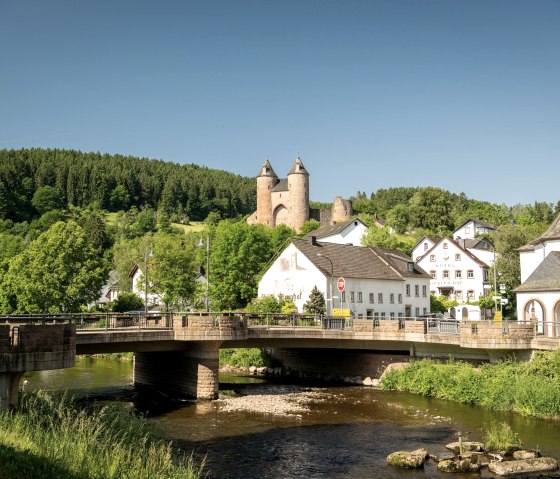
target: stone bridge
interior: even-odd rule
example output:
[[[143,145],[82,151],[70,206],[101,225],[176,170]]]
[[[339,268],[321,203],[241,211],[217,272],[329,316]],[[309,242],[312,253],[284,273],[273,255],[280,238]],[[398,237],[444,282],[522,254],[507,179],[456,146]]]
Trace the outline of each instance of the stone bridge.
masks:
[[[560,347],[560,338],[538,335],[539,324],[517,322],[463,322],[430,318],[368,319],[351,320],[299,315],[255,315],[227,313],[207,314],[150,313],[145,314],[99,314],[23,317],[3,317],[9,324],[1,325],[0,353],[3,357],[0,372],[1,399],[4,406],[15,403],[19,380],[25,371],[62,368],[74,366],[75,354],[89,354],[131,351],[135,353],[134,366],[134,382],[183,396],[212,399],[218,393],[218,357],[220,348],[256,347],[266,348],[285,366],[307,370],[313,373],[329,372],[344,375],[378,376],[389,362],[406,360],[411,357],[452,357],[473,361],[493,361],[512,355],[522,359],[528,359],[534,350],[551,350]],[[43,324],[22,324],[25,319],[28,323],[39,322]]]

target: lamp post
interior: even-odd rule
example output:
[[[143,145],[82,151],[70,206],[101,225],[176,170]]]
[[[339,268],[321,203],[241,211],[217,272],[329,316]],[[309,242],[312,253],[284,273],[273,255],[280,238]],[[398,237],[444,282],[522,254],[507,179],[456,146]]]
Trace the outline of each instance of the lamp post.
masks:
[[[206,312],[209,312],[209,267],[210,245],[209,235],[207,231],[206,236],[206,242],[201,238],[198,246],[203,249],[206,245],[206,268],[205,275],[206,283],[205,306]]]
[[[329,293],[331,304],[330,312],[330,316],[333,316],[334,302],[333,297],[332,286],[334,270],[333,263],[331,259],[327,256],[321,253],[317,253],[317,256],[322,257],[323,257],[329,261],[331,266],[331,272],[329,280]]]
[[[150,251],[148,254],[148,244],[146,244],[145,253],[145,262],[144,281],[144,285],[145,293],[144,291],[145,307],[145,313],[147,316],[148,310],[148,258],[154,256],[153,250],[150,249]]]

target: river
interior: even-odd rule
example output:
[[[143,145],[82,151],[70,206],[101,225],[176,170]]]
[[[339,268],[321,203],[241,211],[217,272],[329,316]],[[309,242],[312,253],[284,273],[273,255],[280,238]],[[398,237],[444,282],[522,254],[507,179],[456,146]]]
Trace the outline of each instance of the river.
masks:
[[[170,405],[167,401],[144,401],[132,384],[132,363],[103,359],[80,358],[75,368],[27,374],[24,379],[24,389],[69,390],[78,397],[131,404],[161,426],[167,435],[182,450],[193,451],[198,460],[205,458],[209,479],[258,479],[327,478],[331,479],[420,478],[450,477],[438,472],[429,460],[424,471],[403,471],[388,467],[385,462],[386,455],[396,450],[426,447],[433,454],[443,453],[445,444],[454,440],[458,431],[466,433],[469,439],[480,441],[484,425],[494,420],[507,421],[520,436],[527,447],[538,448],[545,454],[560,459],[560,422],[532,418],[398,392],[386,392],[364,387],[328,387],[280,384],[253,377],[220,375],[220,389],[226,399],[230,395],[265,395],[269,402],[287,395],[307,398],[306,411],[288,415],[273,415],[249,411],[224,411],[224,401],[187,401]],[[472,475],[454,475],[454,477],[481,477]],[[493,477],[487,470],[482,477]]]

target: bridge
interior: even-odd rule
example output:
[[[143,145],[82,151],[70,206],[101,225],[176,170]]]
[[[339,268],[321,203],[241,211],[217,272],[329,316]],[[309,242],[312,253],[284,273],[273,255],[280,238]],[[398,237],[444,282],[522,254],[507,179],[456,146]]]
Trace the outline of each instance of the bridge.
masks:
[[[452,357],[473,361],[493,361],[512,355],[526,360],[536,350],[552,350],[560,348],[560,336],[546,336],[541,332],[560,331],[559,327],[534,322],[498,321],[465,322],[434,318],[352,319],[307,315],[225,313],[116,313],[0,316],[0,407],[15,406],[19,382],[24,372],[73,367],[76,355],[134,351],[134,383],[150,386],[183,396],[212,399],[218,396],[218,356],[220,348],[256,347],[269,349],[285,365],[315,372],[345,370],[347,375],[375,376],[380,374],[388,362],[402,361],[404,357]]]

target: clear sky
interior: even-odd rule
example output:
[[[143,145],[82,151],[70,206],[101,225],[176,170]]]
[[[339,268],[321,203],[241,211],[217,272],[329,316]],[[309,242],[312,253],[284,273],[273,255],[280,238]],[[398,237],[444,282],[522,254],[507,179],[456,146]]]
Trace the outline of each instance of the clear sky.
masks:
[[[560,0],[360,0],[148,1],[136,0],[0,0],[0,148],[52,147],[116,153],[203,165],[255,177],[267,155],[280,178],[286,176],[298,152],[311,175],[311,199],[319,201],[395,186],[438,186],[473,198],[509,204],[560,201]]]

